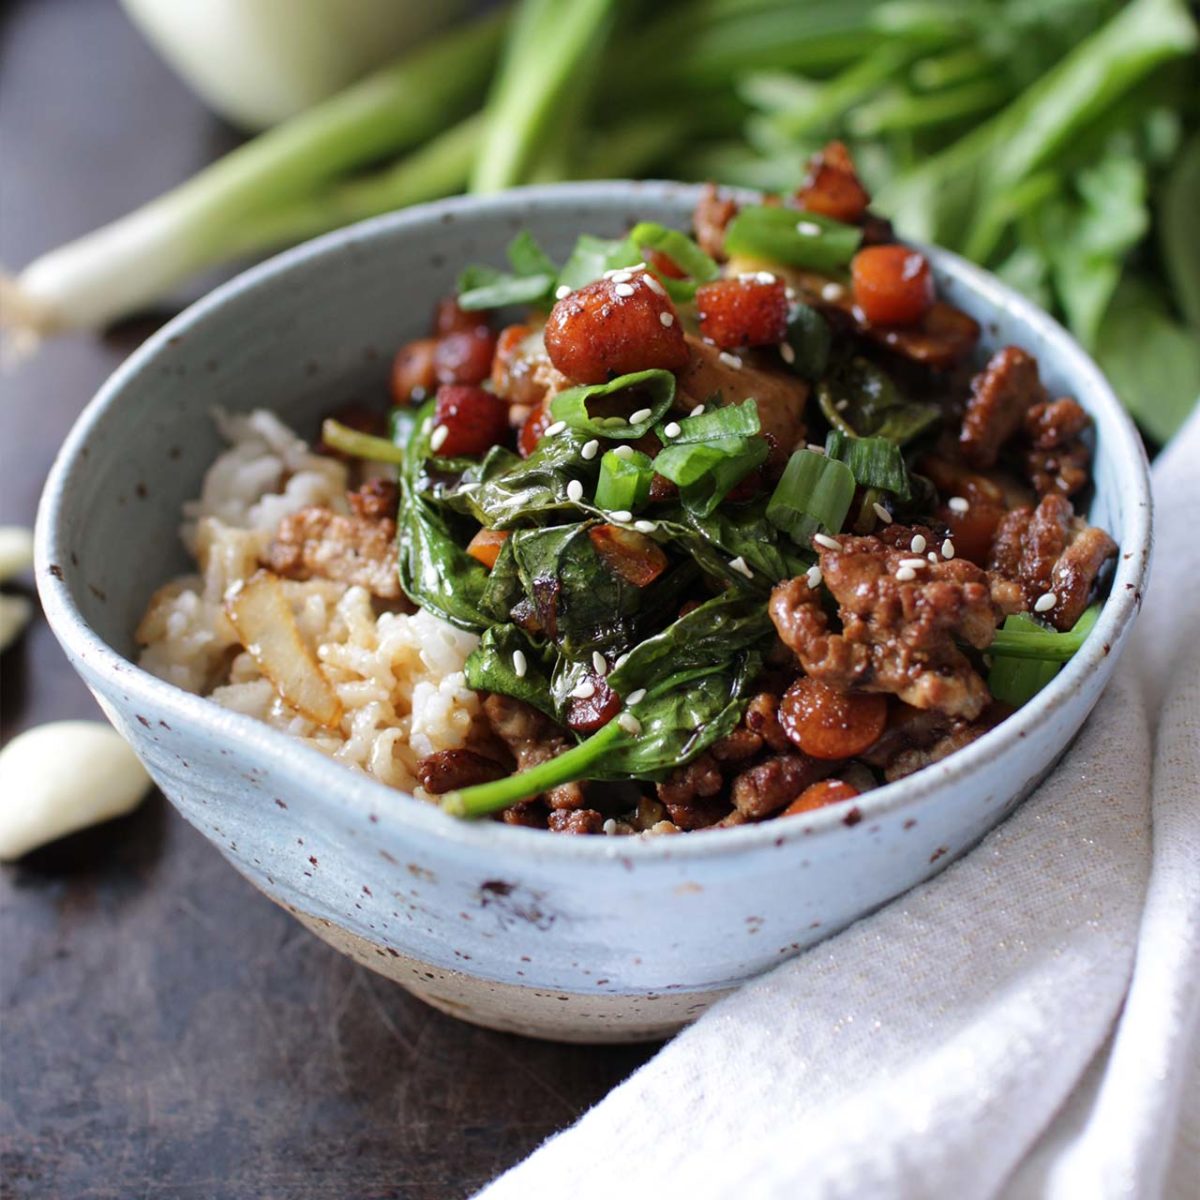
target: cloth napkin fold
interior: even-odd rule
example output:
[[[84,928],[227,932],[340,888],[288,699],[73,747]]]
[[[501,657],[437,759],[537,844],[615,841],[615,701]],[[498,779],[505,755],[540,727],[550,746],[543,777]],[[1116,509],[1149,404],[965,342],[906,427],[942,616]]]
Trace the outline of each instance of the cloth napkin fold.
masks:
[[[1200,512],[1200,412],[1156,465],[1157,543],[1152,581],[1135,635],[1109,688],[1064,761],[1033,796],[965,858],[887,907],[741,989],[714,1008],[584,1116],[482,1192],[481,1200],[551,1197],[760,1198],[1029,1198],[1200,1197],[1200,601],[1200,555],[1194,527]]]

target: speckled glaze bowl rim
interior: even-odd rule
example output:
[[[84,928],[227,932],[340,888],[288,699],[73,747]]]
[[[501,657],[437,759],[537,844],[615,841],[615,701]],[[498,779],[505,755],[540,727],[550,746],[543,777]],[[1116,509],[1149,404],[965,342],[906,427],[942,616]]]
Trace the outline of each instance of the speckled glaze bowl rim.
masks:
[[[81,414],[65,440],[49,474],[38,513],[35,542],[37,579],[45,614],[61,642],[99,674],[118,675],[131,705],[175,712],[237,745],[240,754],[273,759],[284,775],[301,765],[311,788],[323,788],[330,801],[381,820],[394,819],[460,846],[485,851],[490,847],[536,859],[600,861],[632,856],[640,860],[686,860],[735,855],[771,844],[812,839],[841,831],[852,806],[864,821],[915,806],[932,785],[967,783],[988,764],[1010,753],[1076,689],[1085,686],[1133,622],[1148,571],[1152,534],[1148,465],[1141,439],[1097,366],[1061,325],[993,276],[945,249],[927,248],[936,271],[951,272],[957,284],[998,309],[1008,309],[1056,349],[1062,369],[1095,410],[1104,410],[1105,434],[1124,495],[1123,529],[1112,531],[1121,549],[1112,585],[1096,625],[1083,647],[1037,697],[980,739],[927,770],[812,814],[805,821],[773,821],[677,837],[565,837],[491,821],[466,822],[345,766],[246,715],[236,714],[152,676],[112,649],[89,626],[66,587],[51,571],[65,549],[63,489],[70,472],[89,469],[81,454],[97,424],[120,405],[123,390],[170,345],[244,291],[279,279],[298,265],[430,222],[468,221],[483,210],[529,217],[535,226],[538,207],[595,206],[628,212],[642,197],[689,208],[699,192],[695,186],[666,182],[607,181],[520,188],[489,197],[456,197],[367,220],[304,243],[251,268],[213,290],[158,330],[112,374]]]

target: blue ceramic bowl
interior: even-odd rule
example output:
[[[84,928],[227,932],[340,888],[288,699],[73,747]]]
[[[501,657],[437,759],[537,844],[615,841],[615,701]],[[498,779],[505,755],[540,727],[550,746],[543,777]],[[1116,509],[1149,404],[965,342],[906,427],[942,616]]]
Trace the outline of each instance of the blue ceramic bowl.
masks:
[[[197,495],[203,472],[220,449],[209,413],[215,404],[239,411],[266,405],[308,436],[332,404],[384,389],[391,352],[404,340],[424,333],[432,298],[447,292],[463,262],[499,261],[513,233],[528,227],[553,255],[564,256],[579,231],[616,235],[640,218],[686,227],[696,190],[668,184],[602,183],[519,190],[487,199],[455,199],[360,224],[288,252],[222,286],[156,334],[116,372],[80,417],[49,476],[37,527],[37,573],[46,614],[72,662],[173,804],[247,878],[325,940],[443,1009],[480,1024],[563,1040],[636,1040],[667,1034],[745,980],[851,922],[939,870],[1013,810],[1062,753],[1101,694],[1129,634],[1146,578],[1151,538],[1147,466],[1139,438],[1099,371],[1060,326],[1000,282],[945,251],[930,251],[941,293],[982,322],[985,349],[1013,341],[1036,354],[1051,392],[1076,396],[1096,421],[1094,521],[1121,544],[1114,582],[1093,635],[1051,685],[1014,717],[950,759],[904,780],[811,816],[696,835],[651,839],[562,837],[489,822],[463,823],[357,773],[259,723],[176,689],[134,666],[133,630],[154,587],[187,567],[176,533],[182,500]]]

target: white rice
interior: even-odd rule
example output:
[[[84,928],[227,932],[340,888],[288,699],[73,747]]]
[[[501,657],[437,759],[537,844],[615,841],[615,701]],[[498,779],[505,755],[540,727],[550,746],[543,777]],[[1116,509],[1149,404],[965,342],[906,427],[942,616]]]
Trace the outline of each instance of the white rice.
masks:
[[[181,534],[199,572],[170,581],[154,594],[135,636],[143,648],[139,665],[167,681],[287,732],[392,786],[423,796],[415,775],[418,760],[434,751],[463,747],[485,728],[478,697],[465,683],[463,664],[479,640],[426,612],[376,611],[371,595],[363,588],[325,580],[281,581],[301,633],[342,701],[344,712],[338,729],[321,727],[288,706],[242,645],[222,606],[230,588],[253,575],[281,518],[311,504],[346,512],[347,467],[338,460],[316,454],[272,414],[262,409],[247,415],[216,414],[217,425],[230,446],[207,470],[199,499],[185,504]]]

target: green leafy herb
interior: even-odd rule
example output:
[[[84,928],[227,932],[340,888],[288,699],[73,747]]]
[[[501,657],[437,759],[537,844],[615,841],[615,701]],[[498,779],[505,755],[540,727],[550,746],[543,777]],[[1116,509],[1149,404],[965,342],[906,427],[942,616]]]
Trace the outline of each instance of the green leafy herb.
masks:
[[[609,679],[621,691],[642,687],[646,694],[624,714],[580,744],[527,771],[443,797],[442,808],[455,815],[473,817],[496,811],[560,784],[579,779],[656,779],[695,756],[734,729],[763,658],[757,647],[770,637],[770,626],[759,602],[756,616],[732,599],[717,597],[640,645]]]
[[[823,529],[831,533],[840,532],[855,493],[856,483],[852,471],[844,462],[815,451],[801,449],[793,453],[766,508],[767,519],[778,528],[786,532],[797,545],[808,547],[813,535]]]
[[[791,370],[808,381],[816,381],[824,375],[829,361],[832,338],[828,323],[817,310],[803,303],[793,304],[789,314],[786,341],[792,352],[790,360],[786,360]]]
[[[741,209],[725,230],[725,248],[730,255],[742,255],[766,262],[824,272],[834,272],[847,266],[861,242],[862,230],[821,215],[784,207],[748,206]]]
[[[574,291],[602,277],[607,271],[636,265],[640,260],[639,250],[628,238],[614,239],[604,239],[588,234],[582,234],[578,238],[572,251],[558,276],[557,283]]]
[[[558,393],[551,401],[551,413],[555,420],[563,420],[572,430],[592,436],[618,440],[632,440],[644,436],[662,417],[670,407],[675,395],[675,377],[667,370],[651,369],[620,376],[604,384],[578,386]],[[636,422],[630,422],[630,417],[644,410],[646,415]]]
[[[508,245],[507,254],[513,270],[510,274],[485,265],[468,266],[460,275],[458,282],[458,305],[465,310],[472,311],[515,305],[535,304],[547,301],[553,291],[557,274],[556,266],[527,231],[523,231]]]
[[[479,523],[493,529],[509,529],[520,525],[561,519],[578,508],[567,492],[571,482],[578,479],[587,495],[592,492],[599,470],[599,462],[583,458],[582,448],[589,439],[586,435],[567,430],[552,437],[542,438],[532,454],[525,460],[503,447],[492,448],[480,464],[470,464],[451,502],[458,508],[473,515]]]
[[[550,676],[554,666],[554,652],[547,644],[537,644],[514,624],[493,625],[483,633],[479,644],[468,657],[464,668],[467,685],[476,690],[501,693],[522,700],[554,719],[558,717],[550,688]],[[523,660],[519,673],[515,662]]]
[[[639,512],[648,499],[653,473],[652,460],[643,453],[635,451],[628,457],[619,456],[613,451],[608,451],[601,459],[600,473],[595,493],[595,506],[606,511],[620,511]]]
[[[942,411],[937,404],[911,402],[906,400],[888,374],[865,358],[853,356],[837,364],[817,385],[817,397],[822,412],[832,427],[848,435],[861,437],[878,436],[903,444],[931,430],[942,419]]]
[[[405,460],[399,475],[400,497],[397,525],[399,580],[404,593],[414,602],[459,627],[478,632],[492,623],[489,615],[480,604],[488,582],[488,571],[463,548],[467,539],[450,526],[451,515],[439,509],[419,491],[419,481],[428,453],[428,439],[432,423],[433,401],[422,407],[406,448]]]

